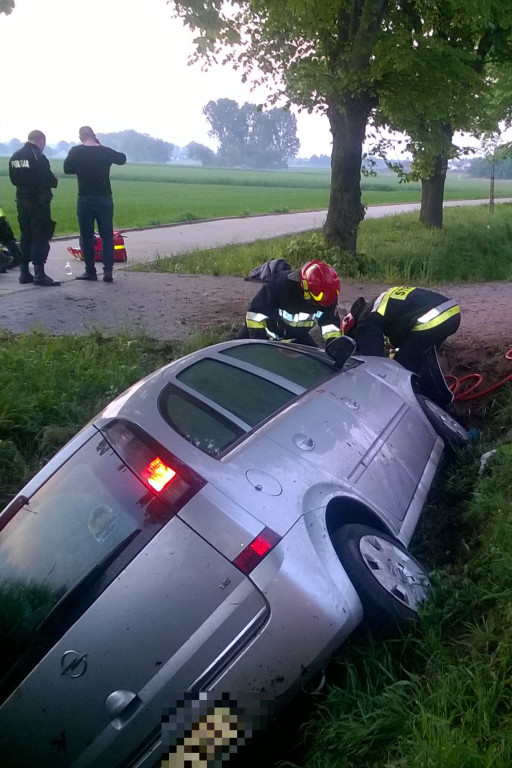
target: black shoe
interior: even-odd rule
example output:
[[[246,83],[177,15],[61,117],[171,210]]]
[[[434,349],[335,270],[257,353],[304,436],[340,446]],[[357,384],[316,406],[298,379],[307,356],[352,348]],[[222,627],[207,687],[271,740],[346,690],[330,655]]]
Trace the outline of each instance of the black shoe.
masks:
[[[34,277],[28,270],[25,272],[20,272],[19,279],[19,283],[22,284],[32,284],[34,281]]]
[[[53,286],[60,286],[60,282],[54,280],[50,277],[45,274],[39,277],[34,277],[33,281],[33,285],[38,286],[48,287]]]
[[[103,279],[104,282],[108,282],[109,283],[113,282],[113,276],[112,271],[108,270],[104,270]]]
[[[77,281],[78,280],[93,281],[97,281],[97,274],[95,273],[91,273],[86,271],[86,272],[81,275],[76,276]]]

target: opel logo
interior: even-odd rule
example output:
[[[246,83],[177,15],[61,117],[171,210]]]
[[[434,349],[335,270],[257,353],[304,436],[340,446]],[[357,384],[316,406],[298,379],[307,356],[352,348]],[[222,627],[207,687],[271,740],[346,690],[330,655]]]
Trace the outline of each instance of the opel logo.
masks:
[[[72,678],[77,678],[83,675],[87,668],[87,654],[78,652],[73,650],[68,650],[62,655],[61,662],[61,667],[62,671],[61,674]]]

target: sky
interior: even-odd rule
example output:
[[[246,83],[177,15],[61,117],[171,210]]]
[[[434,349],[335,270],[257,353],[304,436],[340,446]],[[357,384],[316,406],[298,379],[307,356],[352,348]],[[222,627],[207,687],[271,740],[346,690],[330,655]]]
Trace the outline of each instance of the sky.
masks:
[[[182,147],[194,140],[216,149],[215,140],[208,136],[209,125],[201,111],[208,101],[229,97],[240,104],[264,102],[266,90],[251,91],[249,86],[241,83],[240,74],[225,66],[203,73],[199,64],[189,66],[187,62],[193,50],[193,34],[172,16],[172,6],[161,0],[17,0],[16,7],[8,17],[0,13],[0,49],[3,63],[2,106],[0,113],[0,143],[15,138],[25,142],[29,130],[38,129],[44,132],[50,146],[62,140],[78,142],[78,127],[89,124],[99,134],[131,129]],[[331,136],[326,116],[297,114],[300,158],[331,153]]]

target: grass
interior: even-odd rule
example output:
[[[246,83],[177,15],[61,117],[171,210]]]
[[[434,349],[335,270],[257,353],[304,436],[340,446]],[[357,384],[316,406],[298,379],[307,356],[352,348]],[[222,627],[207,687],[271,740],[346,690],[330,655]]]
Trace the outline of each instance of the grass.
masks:
[[[255,171],[167,165],[129,164],[121,167],[114,166],[111,172],[115,203],[115,227],[120,228],[140,228],[184,221],[231,216],[238,217],[257,214],[326,209],[329,201],[330,183],[330,172],[326,170],[297,169],[278,171]],[[363,203],[368,206],[398,202],[418,202],[421,197],[421,184],[400,184],[392,173],[383,173],[376,177],[362,178]],[[56,236],[77,235],[76,206],[76,178],[63,173],[61,160],[51,160],[51,168],[60,179],[52,205],[52,215],[57,223]],[[486,180],[472,179],[454,174],[448,177],[445,196],[447,200],[488,198],[489,184]],[[8,177],[8,157],[0,159],[0,203],[17,235],[17,223],[13,188]],[[512,181],[496,181],[496,197],[512,196]]]

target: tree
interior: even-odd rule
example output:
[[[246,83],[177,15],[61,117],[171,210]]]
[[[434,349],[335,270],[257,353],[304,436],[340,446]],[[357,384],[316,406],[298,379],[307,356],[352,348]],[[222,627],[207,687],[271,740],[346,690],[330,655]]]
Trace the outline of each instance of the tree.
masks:
[[[197,56],[210,61],[221,59],[243,69],[243,80],[252,77],[255,83],[274,83],[274,104],[281,97],[310,110],[319,109],[328,116],[333,139],[330,201],[324,233],[329,242],[351,252],[355,256],[358,225],[364,216],[360,185],[362,149],[368,117],[378,102],[377,88],[378,68],[374,54],[377,37],[386,31],[383,24],[388,5],[399,0],[324,0],[243,0],[236,4],[228,1],[225,12],[221,0],[207,0],[199,5],[193,0],[174,0],[177,15],[188,25],[199,32],[196,38]]]
[[[164,164],[170,162],[174,148],[173,144],[151,137],[147,134],[142,134],[132,130],[125,130],[125,131],[103,134],[97,134],[100,141],[110,146],[118,151],[125,153],[129,161],[138,162],[160,163]]]
[[[402,24],[402,34],[395,34],[394,77],[381,89],[377,122],[386,124],[394,130],[405,132],[410,136],[407,148],[413,155],[412,171],[402,177],[422,181],[420,221],[432,227],[442,227],[444,190],[448,161],[468,150],[459,150],[452,142],[455,131],[478,134],[493,132],[510,107],[510,88],[505,102],[491,98],[492,91],[506,72],[512,51],[510,43],[512,4],[509,0],[472,0],[469,6],[467,0],[445,0],[441,2],[423,3],[421,8],[411,3],[405,5],[401,15],[392,17],[396,30]],[[494,78],[489,76],[490,62],[506,62],[506,67],[494,68]]]
[[[243,166],[258,168],[282,168],[287,167],[289,159],[296,156],[299,146],[296,117],[287,110],[275,108],[265,112],[256,105],[246,102],[240,107],[237,102],[229,99],[221,99],[208,102],[202,111],[210,124],[209,134],[219,142],[217,158],[218,164],[230,167]]]
[[[374,114],[383,95],[391,102],[397,67],[406,50],[412,57],[419,40],[424,42],[435,33],[442,40],[442,24],[449,22],[449,45],[462,56],[475,57],[477,39],[469,33],[480,29],[483,50],[498,15],[511,17],[508,0],[351,0],[225,0],[202,0],[174,0],[177,15],[196,32],[196,57],[212,62],[219,59],[243,70],[243,80],[252,79],[255,84],[274,84],[273,104],[282,96],[305,109],[323,111],[328,117],[333,140],[331,162],[331,193],[324,233],[328,242],[356,254],[357,228],[364,215],[360,186],[364,139],[369,117]],[[421,80],[415,80],[415,87],[399,94],[407,109],[417,100],[418,114],[426,118],[425,132],[413,138],[418,148],[429,146],[433,164],[430,178],[444,180],[446,153],[432,153],[434,136],[443,146],[450,145],[455,126],[449,123],[428,121],[428,111],[437,90],[443,90],[447,78],[455,75],[440,59],[432,73],[423,71]],[[505,48],[504,27],[498,35]],[[434,183],[425,185],[425,194],[434,187]],[[423,26],[422,35],[417,31],[418,19]],[[449,83],[456,94],[455,80]]]
[[[13,10],[15,6],[15,4],[14,0],[0,0],[0,13],[5,13],[3,14],[9,15]]]
[[[216,164],[216,154],[212,149],[202,144],[195,142],[190,142],[186,148],[186,158],[200,162],[204,166],[209,165],[211,166]]]

